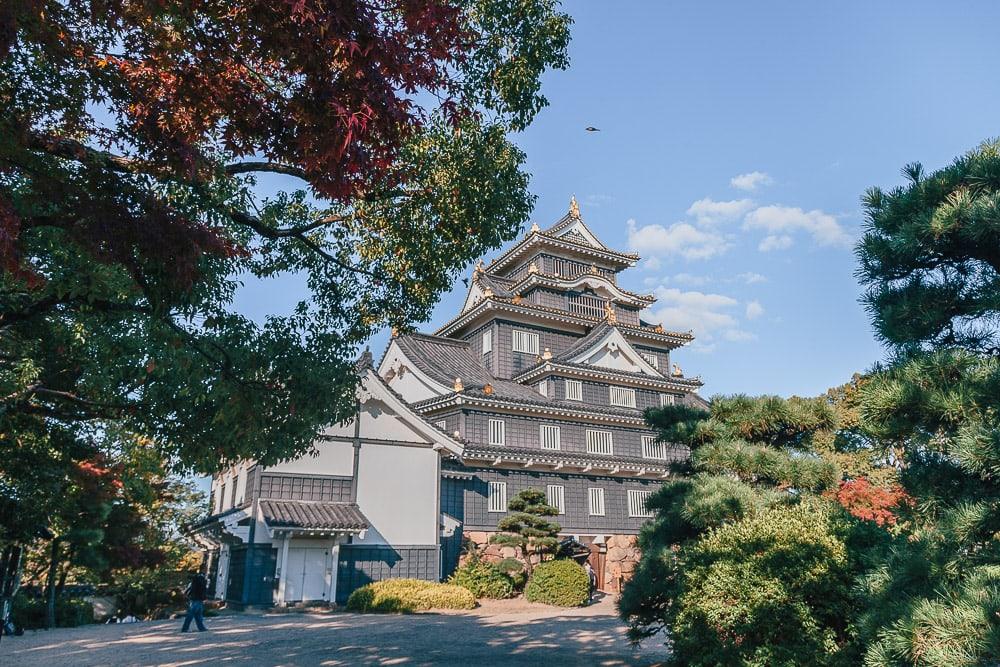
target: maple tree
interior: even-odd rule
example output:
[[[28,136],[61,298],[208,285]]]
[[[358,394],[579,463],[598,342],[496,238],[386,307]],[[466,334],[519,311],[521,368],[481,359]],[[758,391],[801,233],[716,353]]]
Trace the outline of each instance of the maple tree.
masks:
[[[113,423],[150,438],[177,465],[206,472],[243,457],[270,463],[307,449],[318,427],[344,419],[353,411],[357,347],[379,328],[422,321],[462,266],[514,236],[533,206],[522,152],[509,140],[545,106],[539,79],[547,69],[566,67],[569,19],[552,0],[298,0],[286,2],[243,0],[144,3],[121,0],[27,0],[0,6],[0,438],[23,437],[29,427],[42,439],[55,427],[100,435],[102,424]],[[267,281],[290,273],[303,276],[309,294],[290,312],[254,322],[232,305],[243,276]],[[284,189],[263,198],[263,179]]]

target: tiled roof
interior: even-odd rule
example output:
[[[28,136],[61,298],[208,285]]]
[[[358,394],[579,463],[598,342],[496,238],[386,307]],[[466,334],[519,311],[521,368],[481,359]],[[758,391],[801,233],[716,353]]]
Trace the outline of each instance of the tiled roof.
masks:
[[[473,356],[468,342],[443,337],[420,334],[407,334],[396,339],[397,343],[406,355],[408,359],[434,380],[448,387],[453,386],[456,378],[461,378],[465,391],[479,391],[480,395],[519,400],[545,399],[533,389],[511,381],[496,378]],[[488,395],[483,390],[489,384],[494,392]]]
[[[270,528],[331,529],[354,530],[364,530],[370,526],[368,521],[356,504],[335,502],[321,502],[286,500],[266,500],[260,500],[260,508],[265,521]]]
[[[612,328],[610,324],[606,321],[602,321],[595,326],[584,336],[573,343],[569,348],[553,358],[555,361],[567,361],[581,353],[588,350],[606,335]]]
[[[649,382],[673,382],[695,388],[704,384],[701,380],[696,378],[669,376],[663,374],[655,376],[640,372],[598,367],[591,365],[566,361],[561,356],[550,361],[543,360],[535,366],[520,372],[515,377],[521,379],[541,369],[548,364],[552,363],[560,367],[574,368],[589,372],[606,373]]]
[[[495,295],[508,298],[514,296],[514,292],[510,289],[512,285],[512,281],[506,280],[484,272],[479,275],[477,279],[483,287],[488,287]]]
[[[626,456],[600,455],[578,452],[555,450],[548,450],[514,447],[491,447],[470,445],[465,449],[464,458],[469,459],[515,458],[524,460],[564,462],[573,465],[578,464],[599,466],[603,467],[621,465],[644,467],[667,466],[674,461],[682,460],[688,456],[688,449],[680,445],[668,445],[668,459],[664,460]]]

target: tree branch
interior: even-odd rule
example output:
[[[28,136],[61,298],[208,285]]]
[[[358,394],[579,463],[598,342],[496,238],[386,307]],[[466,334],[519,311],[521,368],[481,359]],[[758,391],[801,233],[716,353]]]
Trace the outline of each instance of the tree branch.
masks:
[[[267,161],[250,161],[229,164],[224,166],[223,170],[228,176],[256,172],[267,172],[284,174],[307,180],[305,170],[295,166]]]

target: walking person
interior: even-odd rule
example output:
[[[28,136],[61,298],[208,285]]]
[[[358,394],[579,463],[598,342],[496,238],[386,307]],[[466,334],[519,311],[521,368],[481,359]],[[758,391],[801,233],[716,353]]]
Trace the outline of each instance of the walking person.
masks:
[[[203,622],[204,604],[207,594],[208,584],[207,579],[204,574],[199,572],[192,579],[186,590],[186,594],[188,601],[188,607],[181,632],[188,632],[193,619],[196,624],[199,632],[207,631]]]
[[[596,586],[596,573],[588,559],[585,563],[584,567],[588,576],[588,604],[592,602]]]

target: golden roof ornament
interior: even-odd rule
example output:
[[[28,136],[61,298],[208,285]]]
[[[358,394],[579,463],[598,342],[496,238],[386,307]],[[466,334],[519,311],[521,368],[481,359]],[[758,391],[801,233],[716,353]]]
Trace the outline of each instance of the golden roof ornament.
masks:
[[[574,193],[571,198],[569,209],[569,215],[574,218],[579,219],[580,217],[580,211],[579,206]]]
[[[516,305],[521,303],[522,302],[522,298],[520,294],[516,295],[512,298],[512,303]]]
[[[532,233],[538,232],[541,230],[536,222],[533,222],[531,226],[530,231]]]
[[[532,262],[528,268],[528,274],[532,274],[540,272],[537,266],[533,260]]]
[[[486,383],[483,388],[483,392],[487,395],[489,395],[493,394],[494,390],[492,384]]]
[[[616,314],[612,305],[611,301],[607,301],[605,307],[605,312],[606,318],[609,324],[617,324],[617,319]]]
[[[547,346],[544,350],[543,354],[541,355],[542,359],[547,360],[551,359],[553,355],[552,354],[550,350]]]
[[[655,325],[654,329],[656,333],[664,333],[664,328],[662,324],[662,323]]]
[[[487,286],[483,290],[483,294],[485,298],[490,298],[490,297],[494,296],[494,294],[491,288]]]
[[[590,266],[590,273],[595,275],[598,274],[598,270],[595,264],[592,263]]]
[[[396,338],[398,337],[399,333],[398,328],[396,327],[392,327],[391,330],[391,338],[395,339]]]
[[[681,367],[675,362],[672,367],[672,377],[683,377],[683,373]]]
[[[453,388],[455,392],[461,392],[464,390],[464,386],[460,377],[456,377],[454,383]]]

